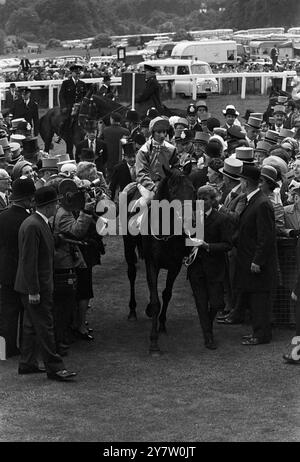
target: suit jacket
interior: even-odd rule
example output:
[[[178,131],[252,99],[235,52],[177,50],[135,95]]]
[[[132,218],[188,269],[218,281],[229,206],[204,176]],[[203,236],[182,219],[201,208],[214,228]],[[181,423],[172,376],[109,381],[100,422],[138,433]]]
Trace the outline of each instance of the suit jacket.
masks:
[[[5,285],[14,286],[18,263],[18,235],[20,227],[24,220],[30,216],[24,208],[13,205],[0,213],[0,283]]]
[[[119,187],[120,191],[122,191],[127,185],[133,181],[131,177],[130,171],[126,161],[124,159],[123,161],[119,163],[115,166],[111,177],[110,188],[110,195],[112,199],[113,200],[114,200],[117,188]]]
[[[80,103],[85,95],[87,91],[87,87],[84,81],[78,80],[76,86],[72,78],[64,80],[61,87],[59,95],[59,103],[62,108],[67,108],[71,109],[75,103]]]
[[[12,110],[14,103],[18,98],[16,94],[15,96],[15,98],[9,90],[6,94],[5,104],[5,108],[11,109],[10,110],[10,111]]]
[[[25,120],[33,126],[34,132],[34,136],[37,136],[39,132],[39,121],[38,106],[36,102],[30,99],[28,105],[26,105],[22,98],[17,99],[19,100],[14,101],[14,103],[12,109],[13,118],[25,118]]]
[[[3,198],[2,198],[0,194],[0,211],[1,211],[7,208],[7,205]]]
[[[250,292],[261,292],[270,291],[274,286],[276,278],[276,236],[274,210],[268,198],[260,191],[252,197],[243,212],[241,213],[237,238],[237,255],[236,278],[236,284],[237,288]],[[251,273],[251,263],[253,262],[261,267],[261,273]]]
[[[27,72],[30,69],[31,65],[31,64],[28,58],[23,59],[23,57],[20,62],[20,66],[21,66],[23,72]]]
[[[140,109],[137,111],[143,115],[146,114],[147,110],[152,107],[155,107],[161,114],[162,110],[162,104],[160,98],[160,87],[158,82],[155,76],[150,78],[146,82],[145,88],[143,92],[137,96],[136,101],[138,104],[138,108]]]
[[[228,220],[226,216],[213,209],[210,214],[210,215],[204,218],[204,241],[209,244],[209,252],[199,247],[196,259],[201,266],[199,277],[206,278],[210,282],[223,282],[225,277],[225,270],[226,254],[232,247],[230,228],[228,225]]]
[[[112,126],[105,127],[103,131],[103,139],[106,144],[107,148],[107,169],[111,171],[116,164],[121,160],[121,150],[120,141],[123,136],[129,136],[130,134],[129,130],[118,125],[110,125]]]
[[[98,171],[100,171],[104,174],[105,165],[107,162],[108,155],[107,152],[107,148],[106,143],[99,138],[96,138],[95,160],[95,163]],[[77,163],[80,162],[80,154],[81,156],[82,149],[87,149],[89,148],[89,144],[88,139],[84,139],[86,140],[81,141],[76,147],[75,159]]]
[[[42,293],[53,294],[53,269],[54,247],[54,239],[49,226],[40,215],[34,213],[25,219],[20,228],[18,241],[19,245],[19,258],[15,284],[15,290],[23,294],[35,294]]]

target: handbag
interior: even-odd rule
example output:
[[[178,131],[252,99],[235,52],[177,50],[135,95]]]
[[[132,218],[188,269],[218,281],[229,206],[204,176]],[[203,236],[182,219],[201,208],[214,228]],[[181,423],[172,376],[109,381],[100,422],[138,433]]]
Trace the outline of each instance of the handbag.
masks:
[[[77,286],[77,277],[74,268],[69,268],[67,269],[55,269],[54,272],[54,292],[59,293],[65,293],[71,291],[75,291]]]

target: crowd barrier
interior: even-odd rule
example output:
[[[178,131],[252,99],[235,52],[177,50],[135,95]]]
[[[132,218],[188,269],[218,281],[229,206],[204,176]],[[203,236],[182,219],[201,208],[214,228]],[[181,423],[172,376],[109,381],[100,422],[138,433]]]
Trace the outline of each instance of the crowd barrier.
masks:
[[[234,73],[226,73],[193,75],[189,76],[192,84],[192,96],[193,100],[197,100],[197,79],[202,78],[206,79],[213,78],[217,79],[219,86],[219,93],[225,95],[240,94],[241,99],[245,99],[247,94],[267,94],[267,89],[273,86],[286,92],[288,85],[288,79],[290,79],[295,75],[295,71],[286,71],[284,72],[278,72]],[[26,86],[32,88],[35,97],[37,101],[42,103],[41,107],[51,108],[59,103],[57,96],[63,80],[47,80],[45,81],[26,81],[16,82],[17,87],[22,87]],[[176,94],[175,75],[158,75],[157,79],[170,97],[175,98]],[[122,96],[122,77],[113,77],[110,84],[115,87],[117,92]],[[9,88],[10,82],[0,82],[0,111],[3,100],[5,100],[5,91]],[[132,72],[131,104],[133,109],[135,106],[135,78],[136,74]],[[92,78],[90,79],[82,79],[87,83],[96,83],[99,87],[104,79],[101,78]],[[44,95],[47,94],[47,101]]]

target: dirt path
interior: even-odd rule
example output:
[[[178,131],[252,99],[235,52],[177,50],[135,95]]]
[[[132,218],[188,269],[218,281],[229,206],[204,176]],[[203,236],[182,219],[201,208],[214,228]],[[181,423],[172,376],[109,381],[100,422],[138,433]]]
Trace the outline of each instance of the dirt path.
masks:
[[[0,362],[0,441],[249,441],[299,441],[299,368],[283,364],[281,357],[293,331],[275,329],[273,344],[251,347],[240,347],[240,337],[249,331],[248,326],[216,326],[216,337],[220,347],[214,352],[204,348],[196,312],[184,268],[177,281],[168,317],[168,336],[161,338],[160,343],[164,353],[161,358],[152,359],[148,354],[149,321],[144,314],[147,297],[144,268],[141,262],[137,281],[138,323],[127,322],[127,306],[129,293],[121,238],[107,238],[107,251],[102,266],[95,270],[95,296],[89,320],[94,329],[95,341],[91,343],[81,342],[74,344],[66,362],[67,366],[79,372],[78,380],[74,384],[52,382],[41,376],[17,376],[17,359]]]

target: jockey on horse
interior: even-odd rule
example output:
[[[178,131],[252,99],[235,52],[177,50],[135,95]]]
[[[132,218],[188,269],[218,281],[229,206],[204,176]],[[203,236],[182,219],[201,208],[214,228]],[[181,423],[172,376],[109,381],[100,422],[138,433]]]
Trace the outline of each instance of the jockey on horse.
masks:
[[[61,139],[63,134],[64,134],[70,130],[74,121],[74,117],[77,115],[81,103],[83,98],[87,92],[87,85],[82,81],[79,78],[80,71],[83,69],[81,65],[75,64],[70,66],[71,76],[68,80],[63,81],[59,95],[59,100],[61,112],[63,119],[60,126],[59,135]]]

